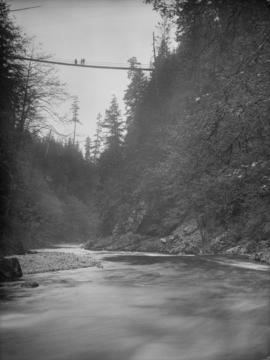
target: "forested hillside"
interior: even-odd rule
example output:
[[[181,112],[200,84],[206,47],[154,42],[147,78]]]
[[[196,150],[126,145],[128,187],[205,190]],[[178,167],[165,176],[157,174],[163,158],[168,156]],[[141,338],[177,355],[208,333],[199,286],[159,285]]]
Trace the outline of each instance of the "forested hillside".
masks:
[[[21,240],[26,247],[50,242],[65,241],[88,241],[88,248],[102,249],[153,250],[176,253],[215,253],[220,252],[265,254],[270,246],[270,129],[269,117],[270,97],[270,5],[268,0],[193,0],[179,1],[147,0],[162,16],[159,38],[154,50],[153,71],[149,77],[141,70],[135,57],[130,59],[129,84],[124,97],[126,112],[121,115],[115,95],[104,115],[98,114],[96,133],[94,139],[87,138],[84,157],[74,140],[60,141],[40,134],[39,130],[44,125],[38,109],[49,100],[48,96],[64,93],[58,81],[48,81],[49,73],[43,80],[50,88],[47,94],[40,90],[40,71],[11,60],[12,56],[26,52],[27,44],[9,19],[6,7],[1,4],[1,95],[1,132],[1,168],[3,175],[1,185],[3,236],[5,245]],[[169,31],[171,26],[176,29],[177,48],[171,52]]]
[[[160,249],[165,251],[204,252],[222,251],[231,248],[231,252],[253,252],[269,246],[270,232],[270,146],[270,129],[269,116],[270,94],[269,82],[270,58],[269,34],[270,22],[269,2],[261,0],[244,1],[192,1],[168,1],[150,1],[158,12],[163,14],[163,28],[155,61],[155,69],[150,80],[140,71],[130,73],[130,84],[125,95],[127,123],[127,135],[118,154],[113,146],[109,147],[99,161],[101,180],[99,195],[100,230],[102,236],[109,236],[108,240],[88,246],[136,249]],[[170,22],[176,24],[178,47],[172,54],[169,50],[168,26]],[[156,243],[155,239],[162,237],[162,242]]]
[[[8,7],[1,1],[0,6],[0,90],[1,150],[0,154],[1,176],[0,188],[1,204],[1,253],[22,253],[27,249],[62,242],[80,242],[88,240],[90,235],[95,231],[95,218],[93,214],[91,198],[95,171],[88,158],[84,157],[75,139],[55,138],[53,121],[63,122],[54,110],[57,105],[68,98],[63,84],[59,82],[56,72],[49,66],[31,62],[24,62],[13,58],[17,56],[26,56],[33,47],[33,43],[24,36],[11,19]],[[74,114],[74,103],[71,110],[70,119]]]

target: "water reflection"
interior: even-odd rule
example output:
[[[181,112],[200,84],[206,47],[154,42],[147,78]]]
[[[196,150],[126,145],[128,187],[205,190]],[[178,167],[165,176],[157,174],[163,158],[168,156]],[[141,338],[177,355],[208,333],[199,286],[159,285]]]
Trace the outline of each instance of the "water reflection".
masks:
[[[38,289],[13,289],[13,300],[2,302],[0,335],[1,341],[1,360],[26,360],[32,359],[51,360],[200,360],[263,360],[269,353],[269,323],[268,272],[232,266],[221,259],[203,259],[195,257],[171,257],[132,255],[118,255],[112,256],[105,253],[96,255],[104,259],[104,270],[91,268],[35,275],[30,277],[41,284]]]

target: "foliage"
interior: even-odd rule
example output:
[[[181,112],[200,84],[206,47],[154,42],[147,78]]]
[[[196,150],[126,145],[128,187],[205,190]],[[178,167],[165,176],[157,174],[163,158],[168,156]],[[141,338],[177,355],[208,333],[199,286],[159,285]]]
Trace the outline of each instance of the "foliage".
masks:
[[[95,216],[90,210],[91,206],[91,190],[94,180],[94,171],[89,161],[85,160],[79,150],[69,142],[65,144],[52,138],[32,138],[24,152],[17,159],[17,167],[19,175],[16,180],[16,190],[13,203],[11,218],[13,231],[15,235],[19,234],[25,246],[32,247],[64,241],[75,242],[86,240],[95,233],[96,220],[94,220]]]
[[[148,0],[164,17],[164,29],[153,73],[148,81],[141,72],[129,72],[130,83],[125,95],[128,130],[117,171],[102,168],[103,182],[109,181],[110,186],[104,187],[98,195],[105,201],[100,214],[108,210],[106,225],[110,221],[110,232],[117,228],[127,232],[129,220],[140,201],[144,201],[146,214],[140,230],[146,233],[155,228],[155,234],[162,235],[169,232],[186,217],[194,218],[200,227],[210,236],[219,231],[237,228],[237,238],[244,236],[245,218],[257,217],[260,224],[269,221],[269,176],[268,172],[270,135],[268,116],[269,112],[269,29],[269,1],[197,1],[193,0],[179,1]],[[168,53],[166,25],[170,21],[175,22],[177,29],[178,49],[173,53]],[[136,58],[132,58],[132,66],[136,66]],[[248,236],[255,236],[252,230]],[[256,237],[262,236],[260,231]]]
[[[78,97],[74,97],[73,100],[71,108],[72,113],[72,117],[71,122],[72,122],[74,127],[73,130],[73,140],[72,142],[74,146],[76,142],[76,137],[77,125],[80,124],[79,117],[79,102]]]
[[[93,145],[91,149],[92,149],[93,157],[93,162],[96,163],[99,157],[101,152],[102,142],[102,116],[100,113],[97,115],[96,124],[96,131],[94,137]]]
[[[67,96],[54,71],[49,67],[30,62],[26,63],[15,59],[19,56],[27,55],[30,42],[22,36],[20,30],[15,27],[9,16],[8,6],[1,2],[0,7],[0,87],[1,91],[0,110],[1,129],[0,134],[0,158],[1,178],[0,185],[1,207],[1,239],[0,250],[5,253],[23,251],[23,247],[34,247],[44,244],[62,241],[83,241],[96,232],[97,221],[91,201],[95,172],[89,159],[85,159],[75,143],[76,128],[74,130],[73,143],[70,139],[65,143],[54,139],[51,133],[54,127],[51,122],[55,120],[62,121],[53,109],[53,105]],[[73,121],[77,119],[78,106],[75,100],[73,106]],[[51,129],[48,136],[41,135],[45,128]]]
[[[117,100],[115,96],[113,96],[111,101],[110,106],[105,112],[105,116],[101,125],[104,132],[104,141],[105,149],[111,152],[118,152],[120,147],[123,142],[123,122],[121,118],[121,114]]]
[[[48,118],[55,123],[61,121],[55,109],[59,103],[65,99],[67,95],[65,91],[64,86],[59,80],[57,76],[57,72],[50,65],[30,61],[23,66],[23,80],[18,90],[20,93],[19,101],[16,102],[16,127],[20,133],[27,131],[38,133],[50,128]],[[29,55],[28,52],[28,47],[32,45],[27,45],[24,52],[26,52],[25,56],[29,57],[46,58],[45,56],[34,52],[33,49]]]
[[[145,75],[141,69],[135,70],[138,64],[140,65],[135,57],[133,57],[128,60],[131,69],[129,70],[128,75],[130,82],[127,89],[125,93],[124,99],[126,107],[126,120],[128,131],[132,131],[132,127],[134,124],[136,113],[138,109],[142,102],[146,87],[147,87],[147,79]]]
[[[85,141],[85,160],[90,161],[91,159],[91,140],[89,136],[88,136]]]
[[[0,185],[0,236],[2,240],[10,233],[9,214],[11,206],[11,196],[13,189],[13,178],[15,171],[14,150],[16,146],[16,136],[14,133],[16,114],[16,104],[19,100],[19,95],[18,88],[23,80],[22,72],[23,68],[21,64],[15,63],[10,60],[13,56],[20,54],[23,50],[23,40],[18,29],[12,22],[9,17],[8,6],[2,2],[0,4],[0,90],[1,94],[0,101]]]
[[[219,233],[230,233],[235,242],[248,238],[253,245],[270,237],[264,224],[270,223],[269,212],[270,177],[269,164],[270,153],[269,96],[270,54],[269,31],[270,25],[269,2],[265,0],[237,1],[145,0],[163,15],[162,30],[153,72],[149,78],[140,70],[136,69],[138,63],[135,57],[130,59],[129,84],[124,97],[126,108],[126,123],[121,115],[116,97],[113,97],[104,117],[98,115],[96,133],[92,143],[87,138],[84,157],[76,144],[76,128],[78,121],[78,101],[74,101],[72,111],[74,126],[73,141],[62,142],[50,136],[42,137],[35,132],[35,124],[40,124],[39,106],[60,89],[56,81],[51,83],[48,74],[10,59],[25,49],[21,36],[8,17],[8,10],[4,5],[1,9],[2,24],[0,43],[2,56],[0,61],[1,89],[8,90],[0,101],[2,139],[1,166],[8,184],[1,182],[1,197],[4,201],[4,209],[0,212],[6,228],[12,228],[14,237],[20,235],[29,247],[44,241],[85,240],[98,235],[115,237],[132,231],[143,236],[167,236],[184,220],[193,219],[197,224],[206,246],[209,239]],[[174,22],[177,29],[178,48],[172,54],[169,50],[169,22]]]

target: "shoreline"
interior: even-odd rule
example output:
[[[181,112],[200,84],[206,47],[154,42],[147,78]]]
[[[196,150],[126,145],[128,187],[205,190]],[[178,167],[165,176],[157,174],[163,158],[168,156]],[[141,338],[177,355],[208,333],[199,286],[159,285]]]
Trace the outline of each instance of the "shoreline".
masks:
[[[118,249],[107,249],[105,248],[101,250],[93,249],[83,249],[81,246],[82,253],[76,253],[72,252],[72,248],[76,248],[68,245],[67,246],[71,251],[66,252],[62,250],[60,245],[58,252],[54,246],[54,248],[34,249],[23,255],[19,255],[7,256],[10,257],[16,257],[20,263],[23,275],[30,275],[49,272],[72,270],[83,268],[88,268],[92,267],[103,268],[100,260],[95,259],[95,252],[111,254],[119,253],[119,255],[150,256],[179,257],[183,256],[186,257],[194,257],[205,258],[220,257],[220,260],[225,259],[230,262],[233,262],[238,260],[256,266],[256,265],[269,267],[268,263],[255,260],[253,254],[230,254],[226,253],[212,254],[189,254],[181,253],[175,254],[159,251],[154,251]]]
[[[244,260],[251,263],[261,265],[266,265],[270,266],[270,261],[264,260],[260,260],[264,252],[245,253],[231,252],[219,252],[213,253],[215,252],[203,253],[180,253],[182,252],[176,253],[172,253],[168,251],[159,251],[155,249],[151,250],[139,249],[135,249],[131,250],[129,249],[117,248],[111,249],[110,246],[107,248],[101,248],[103,249],[92,247],[94,248],[88,247],[84,247],[85,250],[96,252],[114,252],[131,253],[137,253],[138,255],[143,254],[148,254],[151,256],[190,256],[205,257],[218,256],[234,260]],[[260,255],[260,257],[257,256]]]
[[[12,256],[18,259],[22,269],[23,275],[36,274],[41,273],[75,269],[91,267],[101,267],[101,263],[93,258],[91,254],[76,254],[69,252],[65,252],[57,251],[53,252],[47,251],[40,251],[35,250],[35,252],[22,255],[16,255]]]

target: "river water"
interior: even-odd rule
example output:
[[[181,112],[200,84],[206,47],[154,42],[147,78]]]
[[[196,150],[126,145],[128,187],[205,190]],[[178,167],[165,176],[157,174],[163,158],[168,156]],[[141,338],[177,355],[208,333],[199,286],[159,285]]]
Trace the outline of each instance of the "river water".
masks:
[[[94,256],[102,261],[104,269],[95,267],[31,275],[25,277],[40,284],[36,289],[21,288],[17,286],[7,286],[6,297],[1,300],[0,321],[0,360],[177,360],[264,360],[270,355],[269,306],[269,267],[217,257],[168,256],[120,253],[92,252]],[[78,253],[84,250],[72,247],[63,250]]]

